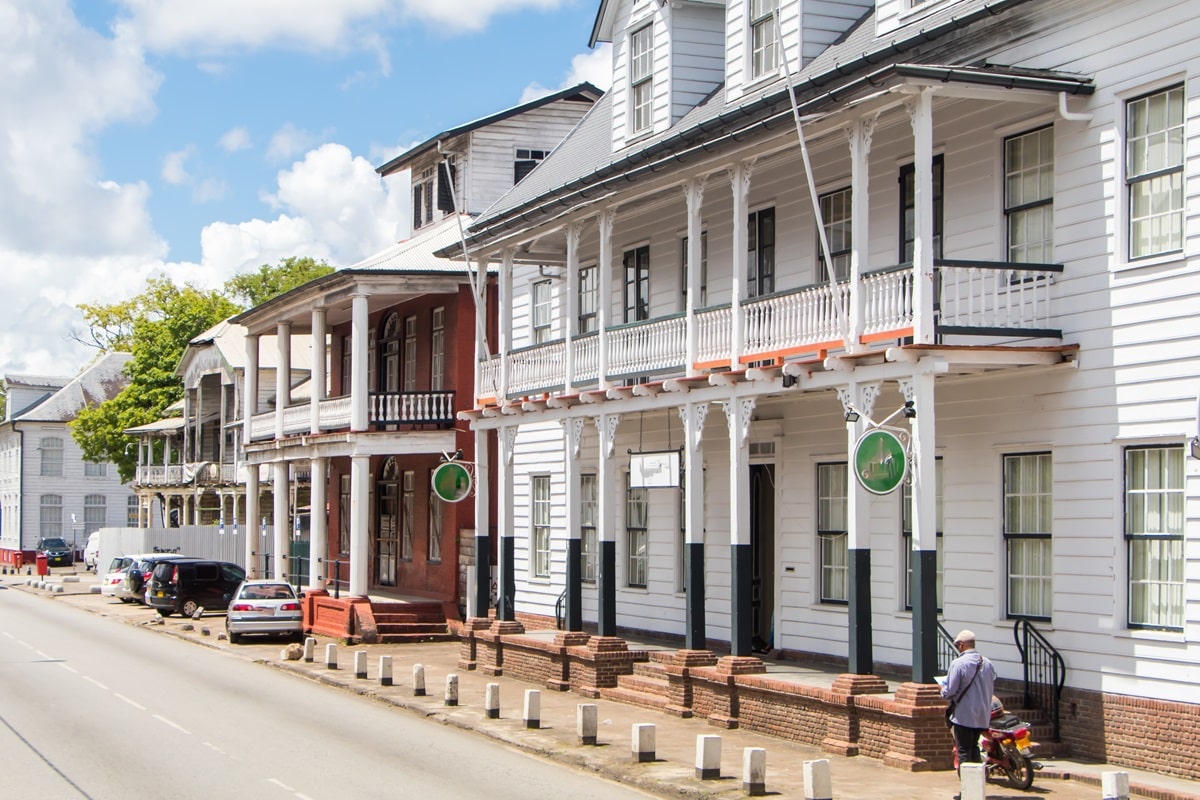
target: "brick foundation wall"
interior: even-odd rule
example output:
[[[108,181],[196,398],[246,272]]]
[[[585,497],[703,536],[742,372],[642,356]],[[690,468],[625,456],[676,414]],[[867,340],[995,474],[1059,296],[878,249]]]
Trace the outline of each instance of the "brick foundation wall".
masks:
[[[1192,780],[1200,780],[1200,705],[1065,688],[1061,700],[1061,740],[1069,745],[1073,757],[1106,761],[1111,764],[1149,770]]]

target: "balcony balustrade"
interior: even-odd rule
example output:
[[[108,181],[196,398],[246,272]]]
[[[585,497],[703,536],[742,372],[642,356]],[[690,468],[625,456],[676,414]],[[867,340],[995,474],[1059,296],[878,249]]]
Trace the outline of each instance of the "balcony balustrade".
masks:
[[[424,392],[372,392],[368,399],[368,422],[373,426],[447,426],[453,424],[455,411],[454,391],[428,391]],[[326,432],[349,429],[351,418],[351,397],[345,396],[319,401],[319,431]],[[283,416],[283,436],[293,436],[311,433],[311,404],[307,402],[286,407]],[[275,435],[275,412],[265,412],[251,417],[251,441],[271,440]]]

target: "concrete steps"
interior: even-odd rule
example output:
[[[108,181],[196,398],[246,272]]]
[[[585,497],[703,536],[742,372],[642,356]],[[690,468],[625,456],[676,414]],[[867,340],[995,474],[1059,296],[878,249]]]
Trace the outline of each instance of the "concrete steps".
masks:
[[[600,693],[602,698],[654,710],[665,711],[669,701],[669,685],[663,665],[657,660],[633,663],[633,674],[618,677],[616,687],[601,689]]]
[[[402,643],[448,641],[455,641],[457,637],[450,633],[441,603],[404,603],[372,602],[371,611],[381,643]]]

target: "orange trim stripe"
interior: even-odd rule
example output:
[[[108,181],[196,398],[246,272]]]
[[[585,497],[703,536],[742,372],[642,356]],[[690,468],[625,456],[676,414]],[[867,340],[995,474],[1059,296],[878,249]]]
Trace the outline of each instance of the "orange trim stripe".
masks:
[[[913,336],[913,327],[898,329],[860,336],[860,342],[866,344],[891,339],[909,337]]]

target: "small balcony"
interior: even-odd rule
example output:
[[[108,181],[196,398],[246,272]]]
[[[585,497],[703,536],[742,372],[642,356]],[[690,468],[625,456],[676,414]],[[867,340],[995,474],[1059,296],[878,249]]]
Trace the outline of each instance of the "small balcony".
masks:
[[[405,427],[422,428],[434,427],[441,428],[454,426],[455,393],[451,391],[415,391],[411,392],[371,392],[368,399],[368,422],[371,430],[397,429]],[[350,429],[352,401],[350,395],[320,401],[318,407],[320,432],[344,431]],[[284,410],[283,436],[294,436],[312,433],[311,402],[287,406]],[[270,440],[276,436],[274,411],[254,415],[251,419],[251,441]]]
[[[1050,298],[1054,275],[1062,272],[1062,265],[939,259],[935,261],[935,333],[939,336],[989,337],[989,344],[1029,338],[1061,338],[1061,330],[1051,327]],[[638,376],[683,374],[687,369],[688,322],[684,314],[674,314],[640,322],[611,326],[601,334],[589,334],[573,340],[574,374],[566,376],[566,343],[562,340],[516,349],[508,353],[507,398],[550,392],[573,392],[598,385],[601,335],[605,337],[608,353],[607,380],[615,382]],[[760,297],[741,303],[741,351],[735,361],[743,365],[842,350],[855,296],[849,281],[833,284],[817,284]],[[913,297],[914,277],[911,263],[863,273],[857,293],[862,305],[857,337],[863,343],[911,336],[915,318]],[[727,368],[733,361],[733,309],[725,304],[696,312],[697,369]],[[483,363],[479,400],[500,398],[501,358],[496,356]]]
[[[206,486],[229,485],[240,482],[238,465],[205,461],[174,465],[143,465],[136,468],[135,483],[142,486],[171,486],[194,485]]]

